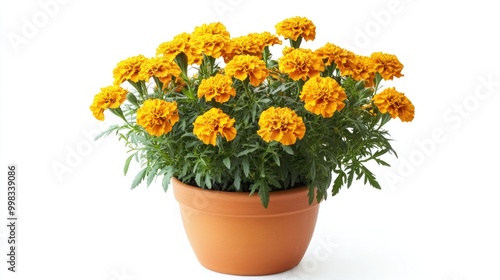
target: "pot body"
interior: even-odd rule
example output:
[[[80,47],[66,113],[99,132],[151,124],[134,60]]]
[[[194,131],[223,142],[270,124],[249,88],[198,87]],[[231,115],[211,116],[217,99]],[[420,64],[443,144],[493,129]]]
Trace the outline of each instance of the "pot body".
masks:
[[[247,193],[207,190],[185,184],[174,178],[172,182],[175,198],[179,202],[183,223],[187,237],[198,260],[204,267],[217,272],[236,275],[267,275],[286,271],[298,265],[306,252],[313,234],[319,210],[319,204],[315,201],[309,206],[307,194],[309,190],[305,187],[271,192],[268,209],[263,207],[257,194],[251,196]]]

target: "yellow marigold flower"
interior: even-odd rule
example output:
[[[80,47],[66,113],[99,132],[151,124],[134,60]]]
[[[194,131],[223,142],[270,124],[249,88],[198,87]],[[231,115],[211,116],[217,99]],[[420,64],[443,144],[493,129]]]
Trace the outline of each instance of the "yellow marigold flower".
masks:
[[[142,63],[148,59],[142,55],[136,55],[138,56],[130,57],[119,62],[113,71],[114,83],[116,85],[120,85],[124,82],[128,80],[135,82],[139,82],[139,71],[140,73]]]
[[[185,32],[174,36],[173,40],[161,43],[158,47],[156,51],[156,56],[162,56],[172,61],[174,60],[179,53],[183,53],[187,56],[188,60],[188,64],[200,64],[202,59],[201,54],[197,54],[194,50],[190,43],[191,35]]]
[[[160,136],[167,133],[171,131],[173,126],[179,119],[178,111],[176,102],[169,102],[164,100],[158,99],[147,99],[137,111],[137,123],[141,126],[150,134],[156,136]]]
[[[354,79],[358,81],[364,80],[366,86],[369,87],[374,85],[375,69],[375,65],[370,57],[358,55],[354,55],[353,59],[345,65],[345,69],[342,73],[343,75],[350,76]]]
[[[297,138],[302,139],[305,134],[306,128],[302,118],[289,108],[285,107],[271,107],[262,112],[258,123],[260,128],[257,132],[265,142],[277,141],[285,145],[292,145],[296,143]]]
[[[270,46],[277,45],[281,44],[282,42],[278,37],[274,35],[269,32],[265,31],[266,32],[256,33],[255,32],[255,36],[262,42],[264,47],[266,46]]]
[[[326,67],[335,62],[337,68],[342,72],[346,69],[349,62],[354,59],[355,54],[353,52],[349,51],[331,43],[327,43],[322,47],[316,50],[315,53],[317,55],[324,61]]]
[[[198,91],[198,98],[205,96],[206,101],[210,101],[214,98],[216,102],[222,103],[227,102],[231,96],[236,96],[236,90],[232,86],[232,81],[231,77],[220,74],[216,74],[215,76],[202,80],[199,86]]]
[[[405,76],[401,72],[404,66],[398,59],[395,55],[387,54],[380,52],[376,52],[371,54],[370,58],[371,58],[375,67],[375,71],[381,75],[384,80],[392,80],[394,77],[399,78]]]
[[[117,108],[126,100],[127,91],[119,86],[115,85],[102,88],[100,92],[94,96],[93,102],[90,108],[95,118],[99,120],[104,120],[104,111],[109,108]]]
[[[286,39],[290,39],[296,41],[300,36],[307,41],[315,39],[316,33],[316,27],[313,22],[308,19],[304,17],[291,17],[293,18],[286,19],[275,26],[277,34],[282,36]]]
[[[224,56],[224,60],[227,64],[234,56],[239,55],[246,54],[256,56],[262,59],[262,54],[266,46],[271,46],[277,44],[282,44],[278,37],[268,32],[264,32],[262,33],[251,33],[247,35],[238,37],[231,39],[226,49]]]
[[[215,58],[219,58],[224,54],[226,49],[230,42],[230,34],[222,23],[218,22],[208,24],[204,24],[195,28],[191,35],[190,43],[192,47],[194,52],[198,54],[204,54],[211,57]]]
[[[212,22],[214,23],[205,24],[195,27],[191,35],[193,36],[197,36],[210,34],[213,35],[220,34],[225,36],[226,37],[230,37],[230,33],[229,33],[224,25],[220,22]]]
[[[283,51],[286,52],[279,60],[279,70],[284,73],[288,74],[291,79],[295,81],[300,79],[305,80],[309,77],[313,77],[320,74],[324,69],[324,64],[320,57],[319,57],[310,50],[308,49],[295,49],[287,48]]]
[[[404,122],[409,122],[413,120],[415,111],[414,105],[411,102],[404,94],[397,91],[393,88],[388,88],[377,94],[373,98],[373,102],[382,114],[389,113],[392,119],[398,117]]]
[[[216,145],[216,140],[219,133],[223,137],[228,141],[230,141],[234,139],[236,135],[236,130],[233,125],[234,125],[235,120],[231,118],[221,110],[217,108],[212,108],[206,112],[202,115],[198,116],[193,124],[194,126],[193,133],[205,144],[210,144],[214,146]]]
[[[226,49],[230,43],[229,37],[219,34],[209,34],[196,36],[191,37],[190,43],[192,44],[193,50],[196,54],[205,54],[206,56],[210,56],[214,58],[218,58],[224,55]]]
[[[345,105],[343,101],[347,98],[345,91],[336,81],[336,80],[330,77],[325,77],[315,76],[304,83],[302,91],[300,95],[300,99],[305,102],[305,108],[311,112],[318,115],[320,114],[324,117],[331,117],[335,112],[343,109]]]
[[[178,65],[174,62],[165,57],[153,57],[155,58],[150,58],[144,61],[141,66],[141,70],[138,75],[139,80],[148,81],[152,77],[157,77],[163,84],[163,88],[166,88],[172,79],[172,76],[177,77],[181,75],[181,70]]]
[[[266,79],[269,74],[269,70],[267,69],[264,61],[255,56],[249,55],[237,55],[230,61],[226,64],[225,70],[226,74],[232,77],[234,77],[242,81],[249,78],[249,83],[254,86],[258,86]]]
[[[261,43],[256,36],[249,35],[237,37],[232,39],[227,46],[224,56],[224,60],[227,64],[234,56],[239,55],[246,54],[256,56],[260,58],[262,57]]]

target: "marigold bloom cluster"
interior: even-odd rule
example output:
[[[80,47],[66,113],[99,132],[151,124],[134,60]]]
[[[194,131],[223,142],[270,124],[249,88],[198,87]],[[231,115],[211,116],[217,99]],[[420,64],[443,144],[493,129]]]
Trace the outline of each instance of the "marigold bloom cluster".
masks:
[[[205,144],[216,145],[218,135],[231,142],[236,136],[235,119],[230,116],[231,111],[245,110],[246,103],[264,92],[270,97],[265,103],[275,99],[274,95],[284,96],[288,101],[277,104],[271,103],[257,115],[259,128],[255,132],[266,142],[275,141],[291,146],[304,137],[306,130],[304,119],[296,112],[320,115],[324,118],[332,118],[338,112],[344,109],[349,101],[349,94],[342,85],[347,78],[363,82],[364,87],[377,89],[380,78],[387,80],[402,77],[403,65],[395,55],[375,51],[369,56],[359,55],[329,42],[315,50],[300,47],[301,40],[315,40],[317,27],[308,19],[303,17],[292,17],[276,24],[276,34],[290,41],[292,47],[284,47],[280,58],[271,61],[270,46],[283,43],[279,37],[269,32],[253,33],[233,38],[221,22],[199,25],[190,33],[180,33],[157,47],[155,57],[148,58],[143,55],[132,56],[119,62],[113,70],[114,85],[102,89],[89,108],[98,120],[103,120],[106,108],[117,109],[125,102],[128,92],[119,86],[128,80],[140,94],[128,97],[136,107],[136,123],[151,135],[159,137],[170,132],[182,116],[179,112],[174,96],[178,96],[192,91],[199,101],[218,106],[206,109],[204,113],[192,118],[192,133]],[[370,109],[375,117],[374,107],[382,114],[388,114],[393,118],[399,117],[404,122],[414,119],[414,106],[406,96],[391,87],[371,97],[370,101],[358,106]],[[281,91],[292,87],[279,87],[272,91],[265,91],[271,84],[297,82],[297,92],[295,96],[287,96]],[[186,77],[189,64],[199,69],[209,69],[214,72],[198,73],[191,77]],[[157,87],[155,94],[146,93],[148,83],[153,77]],[[218,67],[214,62],[219,58],[225,60],[225,67]],[[246,96],[247,100],[239,103],[240,96]],[[305,111],[298,108],[293,104],[301,104]],[[255,106],[248,114],[256,114]],[[258,91],[247,87],[264,88]]]

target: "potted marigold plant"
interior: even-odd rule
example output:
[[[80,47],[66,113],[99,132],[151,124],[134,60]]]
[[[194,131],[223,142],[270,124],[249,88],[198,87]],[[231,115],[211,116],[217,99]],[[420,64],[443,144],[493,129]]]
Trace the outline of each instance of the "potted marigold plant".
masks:
[[[191,33],[182,33],[159,45],[155,57],[133,56],[119,62],[113,71],[114,83],[100,90],[89,109],[98,120],[104,120],[104,113],[107,109],[123,120],[123,124],[113,126],[99,136],[115,133],[131,151],[124,168],[126,174],[132,160],[138,161],[142,168],[132,182],[132,189],[144,181],[150,185],[158,176],[165,191],[172,181],[176,198],[180,202],[187,234],[193,248],[208,245],[208,249],[196,253],[201,263],[210,269],[231,274],[257,275],[280,272],[298,264],[308,245],[314,228],[319,202],[338,193],[342,186],[349,187],[356,178],[376,188],[381,188],[375,176],[367,167],[368,162],[389,165],[381,158],[387,154],[396,154],[391,146],[388,131],[383,127],[392,119],[398,118],[406,123],[414,118],[414,106],[405,95],[394,88],[382,88],[382,81],[401,77],[403,66],[395,55],[377,52],[367,56],[356,54],[330,42],[315,50],[302,47],[302,42],[315,39],[316,27],[308,18],[292,17],[276,24],[276,35],[269,32],[255,33],[233,38],[222,23],[211,23],[196,27]],[[280,244],[301,228],[305,228],[305,241],[270,250],[268,241],[274,235]],[[268,224],[258,224],[258,230],[247,227],[236,216],[273,216]],[[292,226],[286,227],[276,217],[286,216],[283,209],[291,209],[300,216],[288,216]],[[281,37],[289,42],[277,59],[271,54],[270,47],[282,44]],[[299,200],[287,203],[282,196],[289,191]],[[205,201],[216,197],[222,198],[222,205]],[[230,213],[216,214],[218,208],[228,208]],[[253,270],[277,262],[278,267]],[[200,216],[203,210],[212,211],[209,218]],[[219,253],[224,250],[222,243],[233,250],[228,253]],[[213,229],[219,229],[224,226],[222,233],[208,233]],[[280,262],[288,256],[293,256],[292,262]],[[219,259],[223,260],[222,266],[211,261]],[[241,260],[242,255],[249,255],[251,260]],[[220,218],[229,216],[230,221],[221,222]],[[251,210],[244,210],[248,203],[254,206]],[[241,241],[228,241],[234,235]],[[202,237],[194,237],[195,232],[201,232]],[[263,243],[264,249],[253,250]]]

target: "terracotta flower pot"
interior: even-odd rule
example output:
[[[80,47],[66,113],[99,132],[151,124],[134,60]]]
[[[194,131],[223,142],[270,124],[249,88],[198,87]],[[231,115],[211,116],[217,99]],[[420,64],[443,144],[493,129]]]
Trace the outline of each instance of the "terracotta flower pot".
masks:
[[[176,179],[171,179],[175,198],[179,202],[184,226],[189,241],[200,263],[208,269],[223,273],[237,275],[264,275],[277,273],[289,270],[299,264],[308,247],[315,228],[319,207],[316,201],[311,205],[308,204],[307,187],[272,192],[268,208],[263,207],[257,194],[250,196],[246,193],[206,190],[185,184]]]

